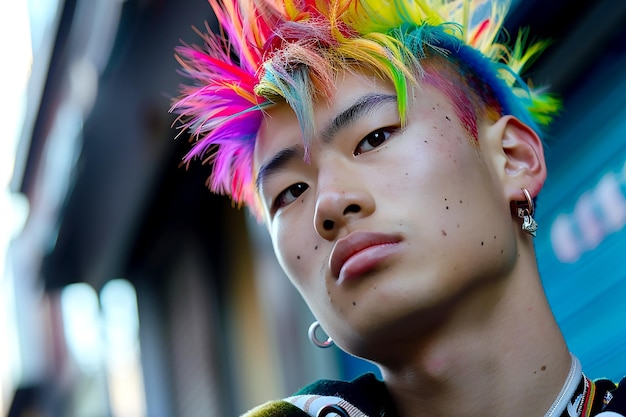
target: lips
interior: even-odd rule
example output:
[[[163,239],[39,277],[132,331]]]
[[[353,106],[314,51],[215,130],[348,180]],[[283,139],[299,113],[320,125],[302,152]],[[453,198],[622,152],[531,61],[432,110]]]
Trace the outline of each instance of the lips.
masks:
[[[358,231],[350,234],[344,238],[338,240],[333,249],[330,258],[330,268],[333,276],[338,279],[344,280],[361,275],[372,269],[389,256],[395,249],[395,245],[401,241],[400,237],[396,235],[384,234],[370,232]]]

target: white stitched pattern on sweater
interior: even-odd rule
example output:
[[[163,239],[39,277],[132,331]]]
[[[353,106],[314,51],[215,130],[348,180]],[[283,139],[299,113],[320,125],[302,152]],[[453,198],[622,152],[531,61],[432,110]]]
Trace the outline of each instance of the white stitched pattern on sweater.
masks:
[[[332,396],[310,395],[299,395],[284,399],[301,409],[312,417],[316,417],[321,409],[329,405],[337,405],[342,408],[348,413],[350,417],[368,417],[366,414],[350,403],[339,397]]]
[[[570,403],[567,404],[567,409],[569,417],[579,417],[579,410],[580,404],[583,398],[583,394],[580,394],[576,399],[574,402]]]

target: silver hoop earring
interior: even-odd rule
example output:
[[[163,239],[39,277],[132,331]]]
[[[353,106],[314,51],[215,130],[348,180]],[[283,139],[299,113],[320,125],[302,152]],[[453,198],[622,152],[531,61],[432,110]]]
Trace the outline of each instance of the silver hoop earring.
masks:
[[[334,343],[332,338],[328,337],[325,341],[321,341],[317,338],[316,333],[317,329],[321,327],[319,321],[314,321],[310,326],[308,330],[308,335],[309,339],[314,346],[321,348],[326,348],[331,347]]]
[[[522,188],[526,201],[525,203],[518,203],[517,214],[519,218],[523,219],[521,229],[527,233],[535,237],[538,226],[537,222],[533,219],[534,211],[534,206],[532,198],[528,190],[524,188]]]

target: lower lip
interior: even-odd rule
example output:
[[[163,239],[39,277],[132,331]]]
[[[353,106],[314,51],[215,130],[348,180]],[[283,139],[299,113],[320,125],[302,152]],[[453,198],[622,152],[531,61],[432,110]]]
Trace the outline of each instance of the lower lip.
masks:
[[[343,265],[340,272],[338,282],[340,283],[353,280],[358,278],[369,272],[378,266],[397,250],[397,243],[388,243],[384,244],[372,246],[358,252],[351,256]]]

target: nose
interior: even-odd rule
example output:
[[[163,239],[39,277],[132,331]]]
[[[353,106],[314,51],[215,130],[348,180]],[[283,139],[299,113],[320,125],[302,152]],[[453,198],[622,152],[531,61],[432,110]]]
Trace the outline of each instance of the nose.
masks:
[[[325,185],[318,183],[318,190],[315,208],[314,222],[314,226],[318,235],[326,240],[334,240],[342,227],[357,219],[366,217],[373,213],[375,209],[375,202],[373,196],[363,185],[348,180],[340,181],[337,180]]]

